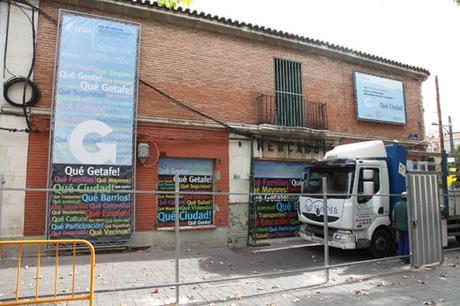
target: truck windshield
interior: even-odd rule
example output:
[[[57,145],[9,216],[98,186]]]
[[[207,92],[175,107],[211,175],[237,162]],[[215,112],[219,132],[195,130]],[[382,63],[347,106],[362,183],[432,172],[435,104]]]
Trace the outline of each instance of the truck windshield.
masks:
[[[353,178],[353,170],[343,170],[345,169],[337,170],[330,169],[323,171],[313,170],[311,169],[307,169],[304,181],[303,188],[303,193],[307,193],[311,197],[318,198],[322,197],[322,177],[325,176],[327,177],[327,194],[334,194],[327,197],[334,198],[346,198],[350,197]]]

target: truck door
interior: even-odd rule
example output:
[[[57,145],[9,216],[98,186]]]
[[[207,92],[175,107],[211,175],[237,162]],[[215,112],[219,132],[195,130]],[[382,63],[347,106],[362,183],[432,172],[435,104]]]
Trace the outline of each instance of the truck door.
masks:
[[[355,217],[355,227],[359,229],[366,228],[371,224],[377,214],[382,210],[382,215],[383,213],[382,197],[375,195],[380,192],[380,176],[381,170],[377,167],[360,167],[358,170],[358,176],[356,192]],[[366,190],[366,188],[371,188],[371,190]]]

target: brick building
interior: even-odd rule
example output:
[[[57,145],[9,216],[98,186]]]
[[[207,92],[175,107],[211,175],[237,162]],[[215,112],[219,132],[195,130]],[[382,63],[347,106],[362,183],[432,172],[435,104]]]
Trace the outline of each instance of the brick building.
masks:
[[[140,23],[139,83],[137,101],[137,127],[135,133],[137,142],[149,145],[149,158],[143,163],[137,161],[134,175],[137,190],[158,190],[174,165],[182,165],[187,173],[210,177],[212,191],[237,193],[266,190],[271,186],[280,186],[289,192],[298,192],[302,169],[309,161],[320,158],[329,149],[338,144],[374,139],[397,140],[412,149],[423,149],[424,129],[421,84],[430,74],[426,70],[328,43],[245,23],[183,9],[171,10],[139,1],[95,1],[58,0],[41,2],[40,8],[44,13],[39,16],[36,44],[35,81],[41,89],[41,97],[32,110],[32,122],[38,131],[30,133],[28,141],[26,184],[28,188],[47,188],[50,158],[49,150],[55,64],[58,28],[54,20],[59,20],[59,9]],[[251,223],[257,201],[245,195],[216,195],[211,199],[212,215],[205,223],[193,222],[184,225],[182,234],[187,244],[220,246],[227,245],[245,245],[249,240],[294,236],[296,223],[284,224],[272,231],[268,224]],[[392,80],[402,85],[404,118],[402,122],[366,118],[358,113],[357,80],[360,74],[385,80]],[[135,201],[135,245],[171,246],[174,234],[165,214],[160,214],[160,195],[138,194]],[[28,192],[25,197],[23,237],[44,237],[46,230],[47,209],[46,195],[42,192]],[[287,220],[295,213],[295,208],[285,208]]]

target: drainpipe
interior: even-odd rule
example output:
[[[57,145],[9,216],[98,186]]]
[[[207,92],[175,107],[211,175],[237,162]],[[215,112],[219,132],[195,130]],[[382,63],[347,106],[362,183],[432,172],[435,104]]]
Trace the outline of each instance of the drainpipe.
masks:
[[[247,246],[250,246],[251,243],[256,240],[255,235],[256,228],[255,225],[256,225],[255,204],[253,198],[253,196],[249,195],[248,212],[248,227]],[[252,193],[254,189],[254,139],[251,135],[250,142],[250,163],[249,186],[249,193]],[[251,240],[251,234],[253,235],[252,240],[251,242]],[[252,229],[251,227],[252,224]]]

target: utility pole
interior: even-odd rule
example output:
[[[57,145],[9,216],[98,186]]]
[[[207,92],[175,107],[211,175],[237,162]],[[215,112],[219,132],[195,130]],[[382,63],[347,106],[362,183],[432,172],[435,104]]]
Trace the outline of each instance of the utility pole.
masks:
[[[438,127],[440,146],[441,153],[445,150],[444,145],[444,136],[442,122],[442,115],[440,102],[440,98],[438,81],[438,77],[436,76],[435,75],[436,94],[437,105],[438,121]]]
[[[448,120],[449,124],[448,126],[449,130],[450,150],[451,155],[452,154],[455,154],[455,149],[453,137],[453,133],[451,117],[452,116],[448,116]]]

